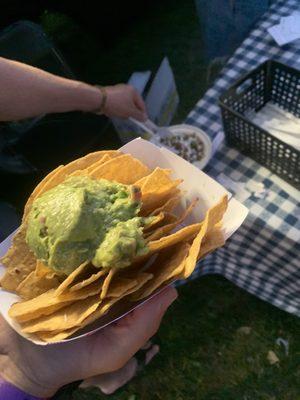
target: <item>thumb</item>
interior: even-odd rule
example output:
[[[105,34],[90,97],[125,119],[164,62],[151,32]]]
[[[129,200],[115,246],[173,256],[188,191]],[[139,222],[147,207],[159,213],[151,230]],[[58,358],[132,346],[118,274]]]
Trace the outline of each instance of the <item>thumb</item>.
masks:
[[[96,375],[105,372],[110,372],[120,368],[157,332],[163,316],[168,308],[177,297],[177,292],[174,288],[168,287],[162,292],[117,322],[109,326],[95,335],[94,340],[93,350],[89,364],[89,376]],[[105,360],[105,371],[103,371],[102,360]],[[102,344],[105,336],[105,346]]]

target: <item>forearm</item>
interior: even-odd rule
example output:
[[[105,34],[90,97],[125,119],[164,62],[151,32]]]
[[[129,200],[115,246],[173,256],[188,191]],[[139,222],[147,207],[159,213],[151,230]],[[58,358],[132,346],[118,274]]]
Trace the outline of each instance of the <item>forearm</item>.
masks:
[[[0,58],[0,121],[18,120],[36,116],[43,114],[73,111],[93,111],[100,107],[101,101],[101,92],[96,88],[85,83],[56,76],[49,73],[22,63]]]

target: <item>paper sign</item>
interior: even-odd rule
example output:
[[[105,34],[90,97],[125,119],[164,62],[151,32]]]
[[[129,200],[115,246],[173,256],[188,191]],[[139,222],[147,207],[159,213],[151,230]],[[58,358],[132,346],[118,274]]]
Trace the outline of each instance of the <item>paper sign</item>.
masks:
[[[169,62],[167,57],[165,57],[162,62],[146,97],[145,101],[149,118],[153,120],[158,125],[165,126],[169,125],[177,108],[179,102],[179,98],[176,87],[174,76]]]
[[[179,98],[173,73],[167,57],[165,57],[162,62],[153,80],[147,93],[144,91],[149,82],[151,73],[150,71],[140,72],[134,72],[129,79],[128,83],[135,87],[138,92],[145,98],[145,103],[148,115],[150,119],[160,126],[165,126],[169,125],[177,109],[179,102]],[[126,143],[140,136],[148,140],[148,135],[140,128],[129,120],[128,119],[112,118],[112,122],[119,136],[122,143]]]

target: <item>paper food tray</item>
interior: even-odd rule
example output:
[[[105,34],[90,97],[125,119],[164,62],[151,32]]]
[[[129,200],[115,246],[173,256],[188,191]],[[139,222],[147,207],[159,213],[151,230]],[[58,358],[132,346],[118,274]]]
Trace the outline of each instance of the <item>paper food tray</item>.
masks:
[[[168,168],[173,170],[173,178],[179,178],[184,180],[180,186],[184,193],[183,202],[197,198],[200,199],[187,220],[189,224],[200,220],[205,217],[205,212],[216,203],[218,202],[223,195],[227,193],[230,199],[228,207],[223,219],[223,231],[226,239],[230,237],[240,226],[246,217],[248,212],[247,208],[233,198],[229,192],[217,182],[191,164],[186,161],[177,155],[164,148],[161,148],[145,140],[138,138],[128,143],[120,149],[123,153],[128,153],[140,160],[153,170],[155,167]],[[154,296],[164,288],[161,288],[149,297],[136,303],[127,303],[122,300],[110,309],[108,313],[92,324],[79,331],[70,338],[64,340],[63,342],[67,342],[79,339],[81,337],[89,335],[122,317]],[[21,332],[19,324],[11,319],[8,315],[8,311],[11,305],[20,299],[18,296],[0,288],[0,312],[11,327],[24,337],[37,344],[44,345],[50,345],[54,343],[46,343],[38,339],[32,334],[25,334]],[[4,255],[10,246],[14,232],[0,244],[0,257]],[[5,269],[0,263],[0,277],[4,274]]]

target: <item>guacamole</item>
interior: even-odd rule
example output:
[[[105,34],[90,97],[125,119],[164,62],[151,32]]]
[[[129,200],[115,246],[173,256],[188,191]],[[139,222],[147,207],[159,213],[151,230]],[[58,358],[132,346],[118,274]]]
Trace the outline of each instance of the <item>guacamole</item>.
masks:
[[[26,237],[27,243],[38,259],[42,260],[46,265],[59,272],[69,274],[83,262],[89,260],[98,268],[123,268],[130,264],[134,256],[147,253],[148,249],[143,238],[143,227],[145,223],[145,218],[138,217],[141,205],[137,188],[102,179],[96,180],[83,176],[74,176],[45,193],[34,201],[28,217],[28,225]]]

